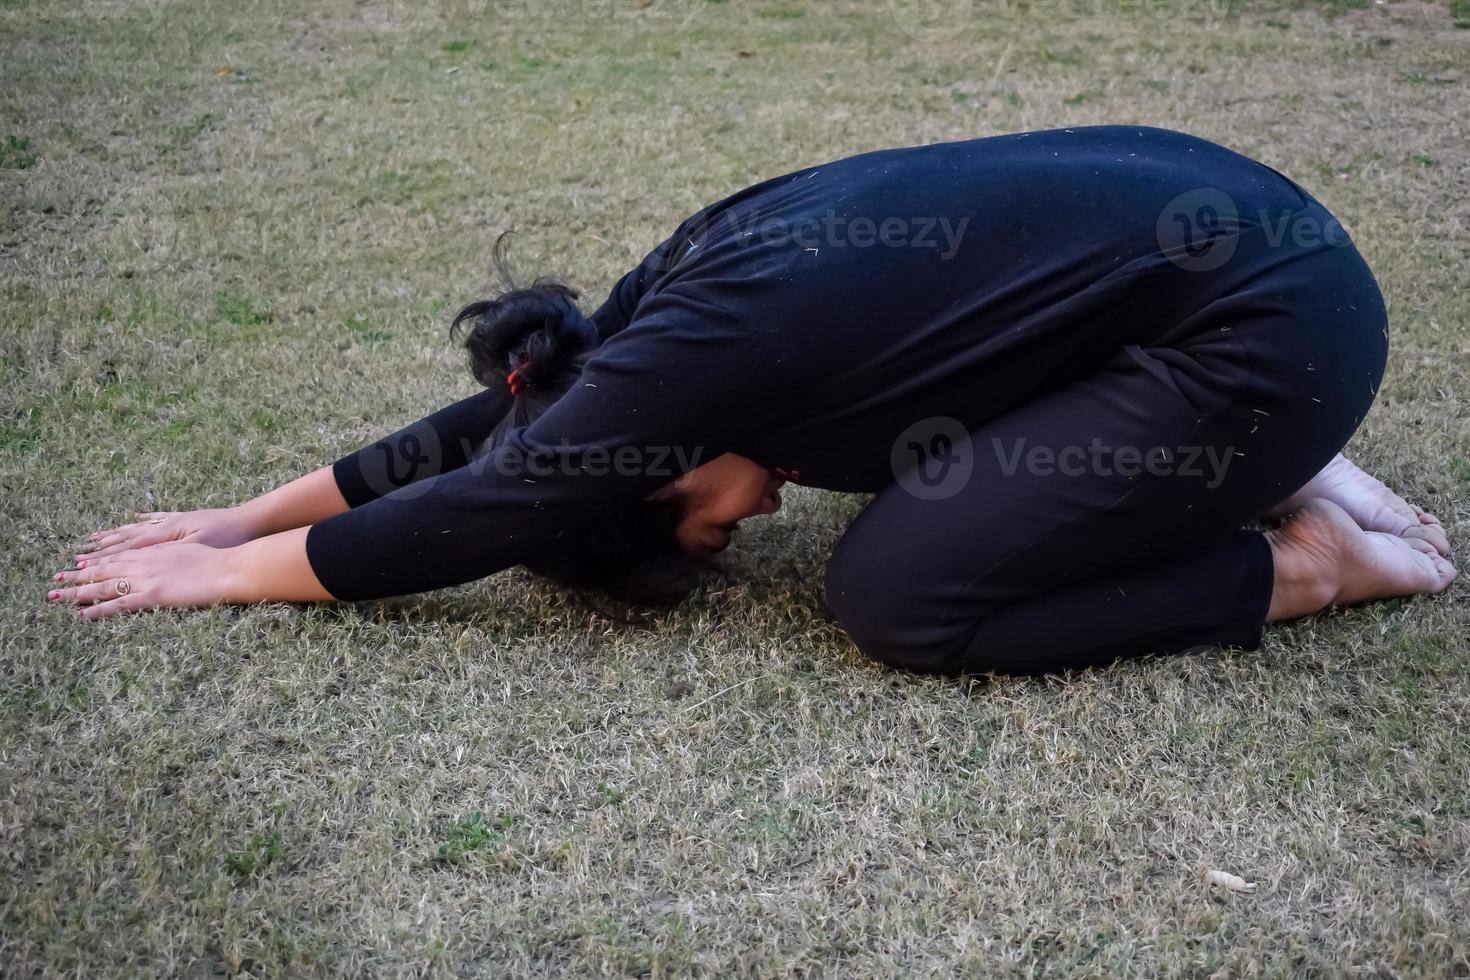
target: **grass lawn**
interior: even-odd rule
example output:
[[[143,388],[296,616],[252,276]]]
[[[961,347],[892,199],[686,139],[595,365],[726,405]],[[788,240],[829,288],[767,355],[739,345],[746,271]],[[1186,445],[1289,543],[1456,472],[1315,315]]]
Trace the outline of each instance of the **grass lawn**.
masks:
[[[934,680],[886,672],[865,663],[821,609],[823,558],[863,500],[800,490],[727,556],[727,577],[678,612],[632,625],[516,573],[424,597],[338,608],[255,607],[84,624],[42,597],[79,536],[140,509],[226,505],[278,484],[473,388],[445,333],[447,313],[486,287],[493,237],[514,227],[519,268],[563,275],[592,301],[690,210],[759,178],[870,148],[1057,126],[1126,121],[1181,128],[1228,144],[1297,178],[1342,217],[1380,278],[1394,323],[1390,374],[1351,452],[1466,541],[1470,524],[1470,5],[1444,2],[1227,4],[1226,0],[974,0],[446,0],[441,8],[401,0],[0,0],[0,630],[0,974],[19,976],[909,975],[1470,975],[1470,616],[1464,584],[1437,599],[1375,604],[1270,630],[1264,649],[1139,662],[1058,680]],[[1256,882],[1249,895],[1207,883],[1212,868]]]

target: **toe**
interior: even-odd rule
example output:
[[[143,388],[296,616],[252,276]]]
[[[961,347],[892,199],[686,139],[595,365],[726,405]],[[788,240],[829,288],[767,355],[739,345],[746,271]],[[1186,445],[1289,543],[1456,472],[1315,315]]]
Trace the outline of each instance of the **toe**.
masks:
[[[1447,556],[1450,550],[1448,538],[1443,528],[1436,524],[1419,524],[1405,530],[1402,535],[1406,540],[1426,542],[1440,555]]]
[[[1431,591],[1437,593],[1444,592],[1457,577],[1457,569],[1446,560],[1436,555],[1432,559],[1438,579],[1438,586]]]
[[[1406,533],[1402,539],[1411,547],[1415,550],[1426,555],[1437,556],[1439,551],[1429,542],[1421,538],[1415,537],[1411,537]]]

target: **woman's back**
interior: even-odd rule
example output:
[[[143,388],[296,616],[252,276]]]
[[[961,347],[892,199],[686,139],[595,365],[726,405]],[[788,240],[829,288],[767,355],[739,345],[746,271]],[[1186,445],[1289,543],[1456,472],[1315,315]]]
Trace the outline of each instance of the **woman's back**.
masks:
[[[618,285],[594,319],[605,334],[613,334],[644,304],[671,287],[728,313],[796,369],[804,400],[793,426],[748,449],[754,458],[780,459],[838,438],[840,464],[819,477],[833,488],[867,489],[887,471],[881,451],[912,418],[943,414],[975,427],[1036,392],[1088,369],[1123,343],[1147,343],[1211,295],[1209,247],[1242,231],[1263,233],[1312,202],[1293,183],[1262,164],[1200,138],[1160,129],[1110,126],[1047,131],[872,152],[789,173],[742,190],[691,217]],[[852,453],[858,435],[873,442],[873,453]]]

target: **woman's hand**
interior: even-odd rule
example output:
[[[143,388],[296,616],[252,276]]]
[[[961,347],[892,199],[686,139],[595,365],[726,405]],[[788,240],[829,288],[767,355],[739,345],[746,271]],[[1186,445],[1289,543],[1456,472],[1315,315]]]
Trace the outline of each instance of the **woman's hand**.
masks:
[[[234,507],[177,512],[139,513],[136,522],[92,534],[89,546],[75,557],[79,564],[165,543],[186,542],[218,548],[231,548],[286,531],[307,527],[348,510],[348,505],[337,486],[332,467],[323,467],[280,488]]]
[[[333,600],[317,579],[305,551],[309,528],[303,527],[264,536],[230,548],[217,548],[189,541],[173,541],[142,547],[131,547],[108,556],[86,560],[84,565],[58,573],[55,580],[63,587],[52,589],[47,597],[50,602],[79,604],[82,618],[92,620],[157,608],[196,608],[220,603],[245,604],[267,601],[317,602]]]
[[[85,567],[63,571],[55,579],[65,586],[48,592],[48,601],[79,604],[81,618],[92,620],[156,608],[198,608],[229,600],[235,589],[234,551],[188,542],[171,542],[127,550],[110,556],[87,561]]]
[[[255,538],[258,534],[255,523],[240,507],[179,512],[138,513],[136,522],[91,534],[89,547],[75,556],[79,565],[164,543],[185,542],[217,548],[230,548]]]

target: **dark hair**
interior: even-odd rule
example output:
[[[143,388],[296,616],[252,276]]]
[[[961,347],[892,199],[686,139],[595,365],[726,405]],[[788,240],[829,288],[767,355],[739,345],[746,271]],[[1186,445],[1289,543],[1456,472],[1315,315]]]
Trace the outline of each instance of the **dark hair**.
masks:
[[[509,387],[513,396],[510,408],[480,448],[482,455],[504,444],[510,432],[539,418],[576,383],[585,364],[595,353],[600,342],[596,329],[576,306],[577,292],[558,281],[542,278],[525,287],[516,287],[505,260],[503,234],[494,248],[494,263],[505,288],[499,295],[467,304],[454,318],[450,335],[456,338],[462,323],[473,324],[464,340],[473,376],[486,388]],[[523,563],[529,570],[566,587],[597,590],[624,602],[653,606],[674,606],[694,589],[707,562],[685,552],[674,535],[681,508],[677,502],[636,500],[617,506],[594,523],[566,530],[544,544],[537,554]]]

